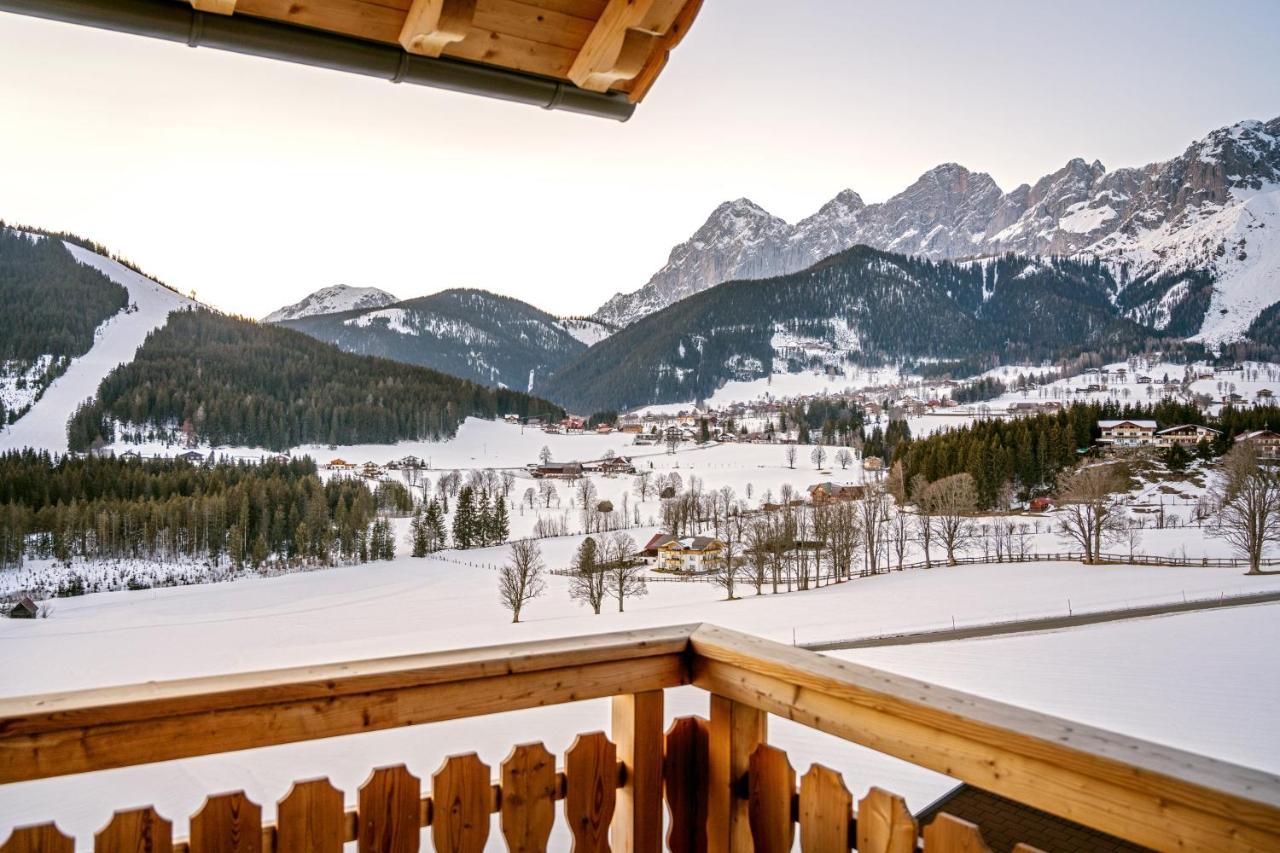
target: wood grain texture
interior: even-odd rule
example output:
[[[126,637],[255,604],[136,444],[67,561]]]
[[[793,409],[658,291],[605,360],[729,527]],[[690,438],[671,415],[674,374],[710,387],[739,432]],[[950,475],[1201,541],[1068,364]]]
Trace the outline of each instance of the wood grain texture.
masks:
[[[615,745],[601,732],[579,734],[566,754],[565,763],[566,787],[564,805],[565,817],[574,839],[572,849],[574,853],[608,853],[610,824],[614,813],[617,784],[617,761]]]
[[[476,13],[476,0],[414,0],[406,15],[398,40],[406,51],[426,56],[438,57],[448,45],[463,40],[469,33]]]
[[[420,843],[420,812],[421,782],[402,765],[376,769],[358,792],[359,829],[357,841],[359,853],[417,853]]]
[[[857,849],[862,853],[914,853],[918,837],[916,823],[903,798],[873,786],[859,802],[857,817]]]
[[[343,795],[325,778],[294,783],[290,791],[278,804],[276,828],[276,853],[341,853],[346,835],[346,821]]]
[[[977,825],[943,812],[937,815],[924,829],[924,853],[992,853],[985,842]]]
[[[555,817],[555,801],[559,790],[554,758],[541,743],[517,745],[502,764],[501,773],[502,794],[500,813],[501,828],[509,853],[541,853],[546,850]]]
[[[433,805],[431,832],[434,850],[444,853],[482,853],[489,835],[491,806],[493,798],[489,767],[482,762],[474,752],[450,757],[432,777],[432,801]]]
[[[752,849],[747,799],[740,786],[748,771],[750,758],[756,747],[767,741],[767,715],[758,709],[713,693],[710,703],[711,714],[708,742],[708,797],[707,840],[709,852],[722,853]]]
[[[35,825],[15,828],[0,849],[0,853],[74,853],[74,843],[72,839],[61,832],[53,822]]]
[[[792,804],[795,793],[795,773],[784,751],[761,743],[752,753],[749,763],[749,787],[748,810],[754,852],[759,853],[790,853],[794,842],[794,829]]]
[[[689,632],[683,628],[576,639],[578,650],[562,641],[369,661],[0,700],[0,782],[18,781],[395,727],[673,686],[685,681],[683,655]]]
[[[235,792],[207,798],[200,810],[191,818],[188,842],[190,853],[262,853],[261,808],[242,792]]]
[[[704,689],[945,774],[1063,817],[1150,847],[1231,850],[1280,850],[1280,777],[1131,738],[719,628],[703,625],[693,634],[693,681]]]
[[[664,790],[669,816],[667,846],[671,853],[705,853],[707,847],[708,773],[709,760],[708,755],[709,722],[705,719],[694,716],[675,718],[665,737]]]
[[[851,846],[850,828],[852,824],[852,797],[839,773],[815,763],[801,779],[799,798],[799,822],[801,849],[804,853],[847,853]]]
[[[158,815],[152,807],[125,811],[117,811],[109,824],[95,835],[94,853],[172,853],[172,823]]]
[[[625,784],[618,790],[615,815],[612,824],[612,849],[618,853],[659,853],[662,849],[662,805],[664,736],[663,727],[664,703],[663,690],[616,696],[612,701],[612,736],[616,745],[618,758],[626,767]]]

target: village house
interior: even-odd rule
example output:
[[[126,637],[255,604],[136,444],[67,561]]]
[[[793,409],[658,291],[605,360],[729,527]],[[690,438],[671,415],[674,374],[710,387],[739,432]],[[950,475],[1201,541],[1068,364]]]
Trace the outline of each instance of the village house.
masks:
[[[603,474],[610,476],[622,474],[632,474],[636,473],[636,469],[630,458],[625,456],[618,456],[611,458],[602,460],[598,466],[598,470]]]
[[[1258,430],[1239,434],[1235,438],[1235,442],[1247,441],[1253,444],[1259,457],[1269,460],[1280,460],[1280,434],[1271,430]]]
[[[1273,399],[1274,395],[1273,391],[1268,388],[1262,388],[1257,391],[1255,395],[1256,400],[1260,403],[1268,403]]]
[[[706,573],[715,570],[722,560],[723,543],[714,537],[694,536],[666,542],[659,547],[659,555],[658,568],[665,571],[692,574]]]
[[[662,441],[662,435],[655,432],[651,433],[642,433],[635,434],[633,440],[633,444],[640,445],[656,445]]]
[[[583,473],[583,464],[576,462],[561,463],[549,462],[536,466],[531,473],[536,478],[569,479],[579,479]]]
[[[640,556],[651,561],[656,561],[659,556],[661,547],[668,543],[676,541],[675,537],[667,533],[656,533],[651,537],[639,551]]]
[[[325,466],[330,470],[351,470],[355,468],[354,464],[340,458],[334,458]]]
[[[505,423],[510,424],[520,424],[520,419],[519,415],[513,414],[506,414],[503,419]]]
[[[821,506],[829,503],[858,500],[864,496],[865,486],[853,484],[841,484],[830,481],[825,481],[809,486],[807,490],[810,501],[814,506]]]
[[[882,458],[878,456],[869,456],[863,459],[863,470],[871,472],[878,472],[883,470],[884,466],[884,462]]]
[[[1156,444],[1161,447],[1182,446],[1193,446],[1202,442],[1212,441],[1220,435],[1220,431],[1203,425],[1185,424],[1156,431]]]
[[[614,432],[614,429],[612,425],[606,423],[602,423],[596,426],[595,432],[600,435],[608,435]]]
[[[1124,420],[1100,420],[1097,425],[1101,431],[1100,444],[1125,448],[1149,446],[1154,443],[1157,424],[1155,420]]]
[[[186,462],[195,465],[202,465],[206,460],[206,455],[198,451],[191,450],[178,455],[175,460]]]

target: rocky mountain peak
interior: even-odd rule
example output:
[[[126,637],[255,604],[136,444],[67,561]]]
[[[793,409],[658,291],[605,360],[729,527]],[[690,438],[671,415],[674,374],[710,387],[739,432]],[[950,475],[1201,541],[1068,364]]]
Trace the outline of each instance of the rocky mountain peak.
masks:
[[[319,289],[298,302],[281,308],[265,317],[263,321],[269,323],[275,323],[307,317],[360,309],[366,310],[380,308],[398,301],[397,297],[385,291],[371,287],[356,287],[344,284],[338,284]]]

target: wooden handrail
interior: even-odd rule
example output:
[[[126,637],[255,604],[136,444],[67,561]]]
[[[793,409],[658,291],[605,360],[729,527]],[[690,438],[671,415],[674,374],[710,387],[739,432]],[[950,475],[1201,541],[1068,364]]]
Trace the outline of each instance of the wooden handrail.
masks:
[[[792,720],[975,785],[1054,814],[1156,849],[1280,850],[1280,777],[849,662],[837,660],[727,629],[702,624],[692,635],[693,683],[716,695]]]
[[[693,626],[685,625],[327,665],[207,677],[0,700],[0,784],[294,742],[679,686],[688,682],[686,653]]]
[[[1157,849],[1280,850],[1280,777],[708,625],[687,625],[476,649],[0,700],[0,782],[13,782],[610,696],[616,697],[613,718],[619,761],[635,773],[635,791],[624,777],[620,813],[638,837],[660,811],[653,791],[662,766],[658,738],[664,688],[689,683],[711,692],[709,828],[741,830],[740,775],[758,743],[766,742],[765,713],[782,716],[1105,832]]]

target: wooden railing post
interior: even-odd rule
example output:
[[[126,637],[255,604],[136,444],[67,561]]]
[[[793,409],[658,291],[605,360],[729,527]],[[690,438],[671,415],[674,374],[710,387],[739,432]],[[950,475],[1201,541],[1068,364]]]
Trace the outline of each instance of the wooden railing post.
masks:
[[[715,694],[710,698],[709,769],[707,838],[709,853],[748,853],[754,849],[750,830],[747,792],[743,783],[749,769],[750,758],[756,747],[767,741],[767,716],[765,712]]]
[[[664,695],[662,689],[638,693],[618,695],[612,699],[612,739],[616,745],[618,758],[626,767],[625,785],[619,788],[611,835],[613,853],[660,853],[662,846],[663,733]]]

